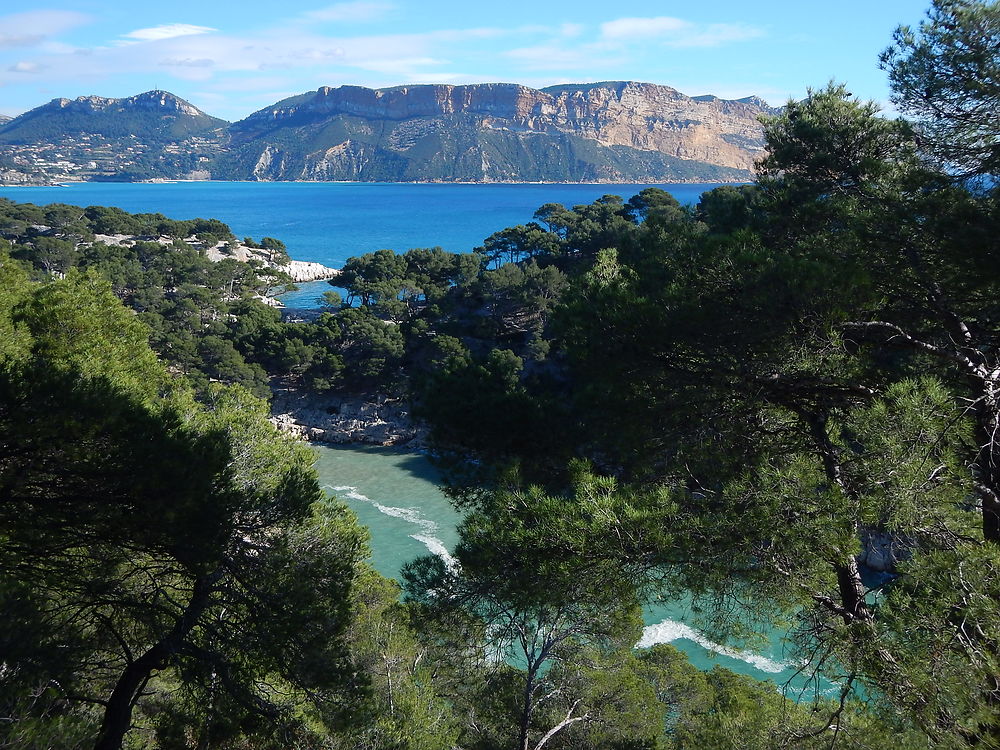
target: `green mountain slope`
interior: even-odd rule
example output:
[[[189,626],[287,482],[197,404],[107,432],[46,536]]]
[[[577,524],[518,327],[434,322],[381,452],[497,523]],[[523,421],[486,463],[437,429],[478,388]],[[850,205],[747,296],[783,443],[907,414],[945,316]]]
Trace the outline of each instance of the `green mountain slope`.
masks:
[[[631,82],[562,85],[540,91],[512,84],[481,84],[466,86],[424,85],[373,90],[355,86],[327,87],[282,101],[230,126],[231,146],[214,164],[213,175],[222,179],[295,180],[586,181],[624,182],[746,179],[763,141],[758,116],[772,111],[759,101],[729,101],[708,97],[693,99],[667,87]]]
[[[0,180],[30,183],[74,178],[119,180],[186,177],[242,180],[658,182],[747,180],[764,144],[759,116],[775,112],[759,99],[723,100],[713,96],[689,97],[669,87],[626,80],[585,84],[567,84],[538,90],[514,84],[422,85],[372,89],[357,86],[325,87],[283,100],[231,125],[166,92],[154,91],[123,99],[93,97],[54,100],[0,126]]]
[[[92,96],[73,99],[56,99],[0,125],[0,162],[29,173],[52,173],[58,170],[77,176],[93,179],[135,179],[153,177],[178,177],[203,168],[221,151],[226,141],[226,121],[210,116],[174,95],[163,91],[151,91],[131,97],[115,99]]]
[[[73,99],[57,99],[18,116],[0,128],[0,144],[25,145],[51,142],[69,136],[90,134],[114,138],[135,138],[145,141],[173,142],[199,135],[211,136],[227,125],[226,121],[207,115],[186,101],[167,92],[154,90],[126,98],[116,99],[92,96]]]

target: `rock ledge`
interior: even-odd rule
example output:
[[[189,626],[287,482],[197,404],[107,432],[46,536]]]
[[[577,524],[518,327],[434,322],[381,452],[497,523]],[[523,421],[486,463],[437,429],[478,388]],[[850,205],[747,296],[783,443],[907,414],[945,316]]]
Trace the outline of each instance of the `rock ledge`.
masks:
[[[365,444],[387,446],[407,445],[412,448],[423,447],[427,429],[413,422],[408,405],[400,399],[380,394],[361,397],[334,395],[321,395],[300,392],[291,387],[274,388],[270,420],[282,431],[315,442],[335,444]]]

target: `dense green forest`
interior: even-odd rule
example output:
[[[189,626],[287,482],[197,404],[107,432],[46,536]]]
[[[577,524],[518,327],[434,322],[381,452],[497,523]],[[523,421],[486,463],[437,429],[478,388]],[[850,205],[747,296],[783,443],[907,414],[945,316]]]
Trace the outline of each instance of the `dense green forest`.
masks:
[[[270,395],[269,377],[287,377],[319,392],[335,388],[363,391],[381,386],[391,387],[401,366],[402,336],[383,322],[382,308],[343,309],[336,315],[323,315],[313,326],[282,322],[280,311],[264,303],[262,295],[287,287],[288,277],[261,260],[239,261],[228,256],[215,263],[207,258],[204,249],[225,242],[224,248],[239,244],[256,250],[271,263],[288,261],[285,245],[272,237],[236,239],[226,224],[210,218],[176,222],[158,214],[129,214],[116,208],[54,204],[42,207],[0,199],[0,245],[38,281],[75,271],[93,271],[108,281],[113,291],[150,328],[150,344],[173,369],[184,374],[202,392],[211,380],[241,385],[261,397]],[[437,249],[425,251],[436,275],[434,284],[451,284],[463,270],[454,266],[458,258]],[[342,305],[332,290],[327,304],[332,312]],[[107,235],[127,236],[122,244],[108,244]]]
[[[919,29],[900,28],[882,57],[902,119],[888,119],[835,83],[814,91],[765,123],[768,147],[756,184],[715,189],[687,208],[657,188],[576,207],[544,204],[531,223],[497,232],[469,255],[424,249],[351,258],[317,321],[289,324],[255,296],[281,281],[261,264],[208,261],[188,239],[235,241],[228,227],[212,220],[181,222],[105,208],[0,204],[0,641],[0,746],[16,748],[427,748],[481,750],[584,748],[1000,748],[1000,190],[997,186],[1000,3],[937,0]],[[453,565],[434,555],[411,562],[397,585],[369,568],[366,534],[343,505],[321,492],[304,446],[275,432],[262,399],[276,380],[312,390],[405,395],[426,422],[464,518]],[[784,696],[777,687],[717,669],[700,673],[669,645],[636,651],[643,601],[690,596],[714,639],[746,640],[769,625],[788,629],[804,671],[833,682],[836,693]],[[893,551],[882,576],[864,567],[875,542]],[[93,242],[109,232],[136,236],[129,248]]]
[[[570,593],[575,601],[529,603],[551,579],[523,579],[509,568],[530,563],[508,547],[494,568],[489,556],[473,551],[465,571],[526,584],[525,594],[499,590],[492,621],[483,612],[439,611],[425,588],[410,586],[413,601],[404,605],[398,585],[379,576],[367,565],[366,535],[343,505],[322,495],[303,446],[279,435],[266,420],[266,407],[243,386],[184,370],[172,338],[158,338],[151,311],[135,301],[157,291],[166,302],[188,296],[221,305],[234,290],[235,260],[213,264],[186,243],[141,242],[122,249],[90,243],[94,229],[136,234],[186,237],[208,228],[225,237],[225,227],[208,221],[179,222],[95,208],[5,205],[7,241],[2,254],[0,413],[3,534],[0,538],[3,672],[1,741],[8,747],[452,748],[509,746],[527,734],[554,747],[682,747],[741,743],[751,735],[762,747],[790,727],[811,728],[811,710],[786,702],[774,688],[720,669],[701,674],[670,646],[633,652],[640,631],[638,567],[621,568],[615,589],[590,582]],[[554,627],[544,642],[498,662],[494,649],[509,650],[518,627]],[[476,281],[479,257],[412,251],[406,259],[441,259],[442,275],[464,266]],[[370,316],[382,330],[390,314],[360,280],[351,293],[369,295],[365,308],[337,313]],[[474,513],[468,523],[486,523],[487,547],[496,551],[509,531]],[[216,316],[240,321],[240,304],[271,311],[244,294]],[[580,476],[605,503],[618,500],[598,478]],[[884,728],[852,709],[850,726]],[[519,700],[527,674],[533,699],[529,706]],[[586,700],[586,721],[566,711]],[[58,238],[48,232],[63,216],[79,223],[62,223]],[[247,293],[260,281],[248,267]],[[412,579],[433,570],[417,562]],[[502,636],[493,626],[514,617]],[[133,282],[115,282],[131,266]],[[111,251],[125,254],[117,264],[104,256]],[[211,327],[204,309],[190,313]],[[512,664],[537,661],[527,673]],[[619,567],[604,561],[602,576]],[[477,595],[472,587],[453,602]]]

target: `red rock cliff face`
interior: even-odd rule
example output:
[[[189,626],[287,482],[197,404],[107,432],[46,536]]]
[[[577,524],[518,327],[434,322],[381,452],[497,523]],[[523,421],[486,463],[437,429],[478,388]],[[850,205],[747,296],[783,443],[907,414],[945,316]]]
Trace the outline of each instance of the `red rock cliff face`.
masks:
[[[538,90],[514,84],[438,85],[414,85],[375,90],[357,86],[323,87],[310,96],[297,97],[260,111],[238,125],[247,132],[306,117],[313,118],[343,114],[375,120],[405,121],[410,119],[465,115],[477,120],[479,127],[530,133],[567,133],[591,139],[605,146],[623,146],[738,169],[751,169],[763,146],[763,131],[757,117],[774,112],[758,99],[731,101],[709,97],[691,98],[669,87],[637,82],[608,82],[591,84],[559,86]]]

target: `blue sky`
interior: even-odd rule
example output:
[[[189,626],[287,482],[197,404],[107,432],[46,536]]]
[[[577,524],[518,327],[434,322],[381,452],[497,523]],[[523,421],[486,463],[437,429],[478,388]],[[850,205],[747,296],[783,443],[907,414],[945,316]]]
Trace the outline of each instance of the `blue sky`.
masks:
[[[146,3],[136,0],[1,0],[0,5],[0,113],[15,115],[54,98],[87,95],[126,96],[155,88],[169,90],[213,115],[234,121],[287,96],[329,85],[354,84],[374,87],[418,83],[515,82],[537,87],[559,83],[625,79],[667,84],[689,95],[708,94],[734,98],[756,94],[778,105],[832,79],[846,82],[856,96],[886,102],[889,93],[876,59],[897,25],[919,23],[931,0],[842,0],[832,3],[809,0],[734,0],[606,2],[555,0],[462,0],[356,0],[338,3],[267,0],[175,0]]]

